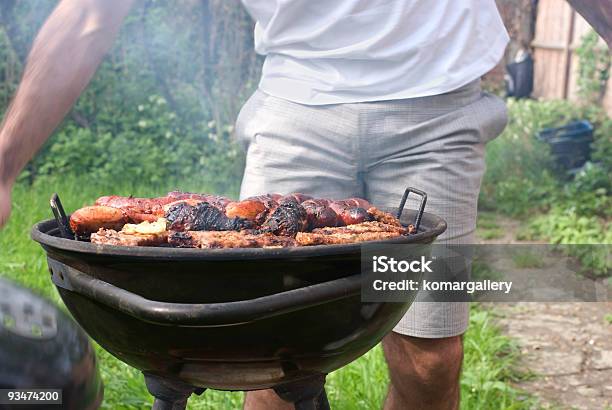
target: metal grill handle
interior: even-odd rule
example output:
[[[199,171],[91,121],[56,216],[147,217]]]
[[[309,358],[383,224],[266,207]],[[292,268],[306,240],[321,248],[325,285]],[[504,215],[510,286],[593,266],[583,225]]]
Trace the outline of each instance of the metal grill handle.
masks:
[[[59,197],[57,193],[54,193],[50,199],[50,206],[55,217],[60,233],[63,238],[71,239],[75,239],[75,235],[70,227],[67,217]]]
[[[405,191],[401,201],[398,209],[397,218],[400,219],[404,209],[407,200],[410,193],[413,193],[421,197],[418,211],[413,224],[417,233],[418,233],[419,228],[425,207],[427,200],[427,194],[424,192],[415,188],[408,187]]]
[[[150,300],[97,278],[92,277],[58,261],[48,258],[48,262],[52,273],[52,280],[56,286],[74,292],[143,321],[164,325],[193,326],[197,327],[228,326],[269,318],[286,313],[304,309],[340,299],[359,296],[361,289],[362,277],[358,274],[266,296],[257,297],[253,299],[228,302],[196,304],[163,302]]]

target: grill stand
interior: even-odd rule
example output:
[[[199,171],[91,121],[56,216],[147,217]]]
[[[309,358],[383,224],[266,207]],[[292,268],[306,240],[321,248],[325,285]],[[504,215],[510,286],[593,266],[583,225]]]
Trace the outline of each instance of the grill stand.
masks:
[[[191,393],[202,394],[205,389],[197,388],[177,380],[173,380],[149,374],[145,374],[145,383],[148,390],[155,398],[152,410],[185,410],[187,401]]]
[[[296,410],[330,410],[330,408],[324,386],[325,382],[325,374],[294,382],[274,387],[274,390],[278,395],[283,400],[294,404]],[[149,374],[144,374],[145,378],[145,382],[148,390],[155,398],[152,410],[185,410],[188,399],[192,393],[200,395],[206,390],[202,388],[197,388],[177,380],[173,380]]]
[[[329,410],[330,408],[324,386],[325,382],[325,375],[321,375],[274,387],[274,390],[279,397],[285,401],[293,403],[296,410]]]

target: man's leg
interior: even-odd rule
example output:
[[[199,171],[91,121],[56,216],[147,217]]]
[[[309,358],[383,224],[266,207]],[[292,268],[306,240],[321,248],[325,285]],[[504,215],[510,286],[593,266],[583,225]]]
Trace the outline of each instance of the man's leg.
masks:
[[[356,130],[357,118],[351,118],[351,112],[341,106],[310,107],[275,98],[258,91],[249,100],[242,109],[237,121],[236,130],[237,137],[248,147],[246,167],[241,189],[241,198],[273,192],[284,193],[299,192],[319,197],[344,198],[363,195],[360,184],[357,180],[357,172],[353,140]],[[293,409],[293,405],[280,399],[273,390],[260,390],[246,393],[244,408],[248,410],[274,410]]]
[[[476,82],[449,94],[395,102],[382,102],[368,105],[367,124],[384,124],[373,127],[361,140],[362,149],[368,153],[365,177],[367,198],[377,207],[398,207],[404,188],[411,186],[429,193],[426,211],[439,215],[447,221],[448,229],[439,239],[440,244],[472,244],[476,223],[476,209],[481,180],[484,172],[484,144],[500,133],[506,122],[505,106],[501,100],[481,92]],[[468,304],[458,302],[434,302],[426,292],[420,292],[416,301],[391,334],[382,342],[392,379],[385,409],[453,409],[458,407],[459,393],[459,377],[463,353],[461,337],[468,325]],[[414,199],[408,201],[406,208],[416,209],[418,202]]]
[[[244,410],[294,410],[294,406],[290,403],[283,401],[273,390],[269,389],[267,390],[260,390],[247,392],[244,403]]]
[[[403,366],[389,366],[391,382],[385,404],[385,409],[457,409],[459,402],[459,386],[457,382],[460,374],[463,351],[462,336],[434,339],[428,339],[413,337],[392,332],[383,339],[383,349],[387,363],[407,363]]]

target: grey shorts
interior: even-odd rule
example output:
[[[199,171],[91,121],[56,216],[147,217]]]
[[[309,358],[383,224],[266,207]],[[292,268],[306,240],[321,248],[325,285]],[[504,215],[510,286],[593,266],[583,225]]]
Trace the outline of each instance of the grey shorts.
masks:
[[[428,192],[427,210],[447,220],[448,229],[439,239],[441,243],[461,244],[473,242],[476,224],[477,202],[482,177],[485,170],[484,155],[485,144],[502,132],[507,120],[506,106],[502,100],[481,90],[479,81],[475,81],[448,94],[413,99],[313,106],[299,104],[256,91],[240,111],[236,126],[236,135],[247,150],[246,167],[240,194],[242,198],[269,192],[300,192],[316,196],[333,198],[362,197],[379,207],[397,207],[406,186],[411,186]],[[403,334],[426,338],[448,337],[461,334],[468,328],[468,303],[427,302],[428,295],[421,291],[416,301],[393,331]],[[408,202],[414,209],[417,204]]]

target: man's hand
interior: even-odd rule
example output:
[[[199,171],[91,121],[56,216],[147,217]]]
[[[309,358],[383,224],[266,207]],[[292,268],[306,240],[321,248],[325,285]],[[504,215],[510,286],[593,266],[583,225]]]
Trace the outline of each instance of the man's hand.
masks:
[[[27,62],[21,82],[0,128],[0,227],[5,223],[10,211],[10,193],[14,182],[25,165],[30,160],[68,112],[93,75],[104,56],[111,46],[124,18],[127,14],[135,0],[62,0],[42,27],[35,40]]]
[[[6,185],[0,184],[0,229],[5,225],[8,220],[11,210],[11,187]]]

